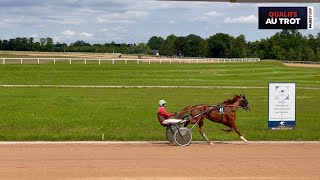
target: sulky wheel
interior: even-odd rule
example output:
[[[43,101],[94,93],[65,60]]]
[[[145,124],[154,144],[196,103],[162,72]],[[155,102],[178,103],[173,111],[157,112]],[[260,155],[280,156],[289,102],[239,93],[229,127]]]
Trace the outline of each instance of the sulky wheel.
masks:
[[[171,143],[174,142],[174,134],[177,130],[177,127],[175,126],[167,126],[166,131],[166,136],[167,140]]]
[[[174,136],[174,140],[177,145],[182,146],[186,146],[190,144],[192,139],[192,135],[191,131],[188,128],[183,127],[179,128],[175,133]]]

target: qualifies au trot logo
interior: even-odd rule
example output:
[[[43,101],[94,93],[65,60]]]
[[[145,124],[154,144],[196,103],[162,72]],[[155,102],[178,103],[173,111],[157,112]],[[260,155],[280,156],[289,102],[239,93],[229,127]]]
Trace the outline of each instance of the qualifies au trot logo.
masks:
[[[259,29],[313,29],[313,7],[259,7]]]

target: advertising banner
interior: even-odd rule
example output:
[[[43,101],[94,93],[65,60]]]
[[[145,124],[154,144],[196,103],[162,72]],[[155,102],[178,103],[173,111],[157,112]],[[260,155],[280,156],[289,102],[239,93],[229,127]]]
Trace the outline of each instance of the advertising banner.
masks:
[[[271,129],[291,129],[295,128],[296,124],[296,98],[295,83],[269,83],[269,116],[268,127]]]
[[[313,18],[314,14],[313,7],[259,7],[259,29],[313,29],[313,24],[314,20]]]

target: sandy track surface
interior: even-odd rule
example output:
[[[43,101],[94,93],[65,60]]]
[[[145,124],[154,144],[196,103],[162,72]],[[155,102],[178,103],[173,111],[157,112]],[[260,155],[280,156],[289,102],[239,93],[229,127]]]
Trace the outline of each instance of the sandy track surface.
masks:
[[[316,68],[320,68],[320,64],[304,64],[300,63],[302,64],[298,63],[285,63],[283,64],[287,66],[300,67],[309,67]]]
[[[8,179],[169,179],[242,179],[320,179],[320,143],[293,143],[286,144],[278,143],[274,144],[266,143],[259,144],[229,143],[220,142],[213,145],[201,144],[192,144],[187,147],[181,147],[164,143],[120,144],[79,143],[57,144],[0,144],[0,170],[1,178]]]

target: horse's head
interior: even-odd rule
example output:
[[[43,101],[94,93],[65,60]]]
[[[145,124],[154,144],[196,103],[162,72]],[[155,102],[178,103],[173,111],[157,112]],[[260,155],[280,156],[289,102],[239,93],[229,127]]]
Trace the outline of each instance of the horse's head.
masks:
[[[249,111],[251,110],[247,99],[246,99],[245,95],[241,95],[240,93],[241,101],[239,105],[240,105],[244,110]]]

